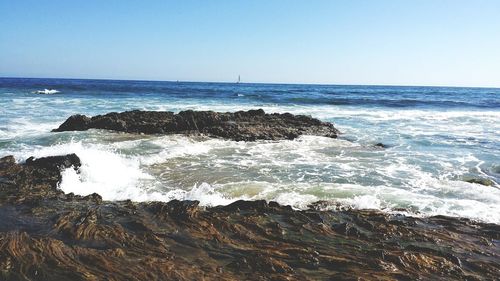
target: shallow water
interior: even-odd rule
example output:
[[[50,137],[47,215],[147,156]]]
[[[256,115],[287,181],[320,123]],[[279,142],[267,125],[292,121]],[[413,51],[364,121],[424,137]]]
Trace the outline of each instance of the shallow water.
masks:
[[[301,208],[319,200],[329,200],[332,206],[343,205],[358,208],[375,208],[390,211],[402,208],[415,215],[453,215],[500,223],[500,89],[412,87],[286,85],[191,83],[129,81],[42,79],[0,79],[0,156],[12,154],[20,161],[32,155],[40,157],[74,152],[80,156],[83,164],[80,175],[66,169],[60,187],[65,191],[84,195],[96,192],[110,200],[129,199],[142,201],[147,200],[195,199],[206,205],[227,204],[238,199],[267,199]],[[76,113],[92,115],[133,109],[178,111],[187,109],[223,111],[248,110],[262,107],[267,112],[286,112],[309,115],[333,123],[343,134],[337,139],[307,136],[291,141],[263,141],[248,143],[198,137],[135,135],[102,131],[49,133],[69,116]],[[496,182],[494,187],[463,182],[471,178],[483,178]],[[388,145],[387,150],[373,147],[380,142]],[[40,94],[52,90],[50,94]]]

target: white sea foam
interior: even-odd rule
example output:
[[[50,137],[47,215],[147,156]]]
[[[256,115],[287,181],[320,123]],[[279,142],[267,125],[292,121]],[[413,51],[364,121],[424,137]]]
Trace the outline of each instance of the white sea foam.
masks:
[[[201,142],[194,139],[182,136],[167,136],[163,137],[159,137],[148,142],[150,144],[158,147],[158,151],[152,154],[144,154],[140,159],[142,164],[151,165],[164,162],[168,159],[185,156],[193,156],[207,153],[218,145],[224,143],[224,141],[214,139]]]
[[[296,208],[301,209],[306,209],[310,204],[315,202],[318,201],[318,197],[315,196],[310,194],[302,194],[295,192],[286,192],[279,194],[277,197],[270,199],[277,202],[283,205],[289,205]]]
[[[340,201],[349,206],[356,209],[382,209],[382,202],[377,196],[371,195],[362,195],[360,196],[355,196],[352,198],[341,200]]]
[[[46,89],[42,90],[38,90],[33,92],[33,93],[38,94],[45,94],[47,95],[59,93],[60,91],[53,89]]]
[[[18,137],[28,137],[39,136],[49,132],[54,128],[58,127],[58,123],[54,122],[41,123],[35,121],[30,118],[24,117],[19,117],[12,120],[2,128],[0,128],[0,139],[10,139]]]
[[[199,185],[195,185],[192,189],[188,191],[180,192],[177,199],[184,200],[199,200],[201,205],[209,206],[226,205],[231,203],[241,198],[228,198],[221,193],[214,189],[214,187],[206,183],[202,183]],[[245,199],[244,197],[240,199]]]
[[[111,200],[117,200],[132,199],[142,201],[149,199],[147,192],[140,188],[140,180],[152,180],[153,178],[141,170],[137,162],[120,156],[110,152],[93,149],[84,149],[86,150],[77,152],[82,162],[81,173],[77,174],[73,169],[66,169],[63,173],[63,178],[60,184],[60,188],[67,193],[71,192],[84,195],[92,193],[99,193],[104,199]],[[157,196],[154,192],[151,196]]]

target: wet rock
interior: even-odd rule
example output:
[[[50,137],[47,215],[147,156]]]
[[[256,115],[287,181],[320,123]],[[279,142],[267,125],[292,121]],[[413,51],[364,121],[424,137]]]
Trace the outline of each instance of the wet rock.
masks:
[[[491,170],[492,173],[500,174],[500,165],[493,165],[490,170]]]
[[[17,165],[14,157],[12,156],[5,156],[7,157],[0,158],[0,177],[4,176],[5,175],[10,175],[14,174],[19,170],[19,166]]]
[[[493,186],[495,185],[494,181],[493,181],[489,179],[479,178],[472,178],[468,179],[465,179],[466,182],[471,183],[478,184],[486,186]]]
[[[380,148],[388,148],[388,146],[382,143],[377,143],[373,146]]]
[[[95,203],[98,204],[102,203],[102,198],[99,194],[95,193],[93,193],[89,195],[83,197],[84,200],[87,200]]]
[[[187,201],[172,200],[167,203],[163,203],[159,202],[152,203],[152,208],[153,212],[159,214],[177,219],[187,219],[195,217],[199,209],[198,210],[199,201],[193,201],[185,200]]]
[[[38,158],[31,157],[26,160],[25,163],[26,166],[31,166],[52,171],[58,171],[62,169],[73,167],[77,170],[81,165],[79,157],[75,154],[67,154],[69,155],[58,156],[54,156]]]
[[[74,115],[70,117],[58,128],[53,130],[54,132],[87,130],[93,128],[132,133],[157,134],[182,134],[195,135],[199,134],[240,141],[294,139],[301,135],[315,135],[336,138],[339,132],[331,123],[323,122],[308,116],[298,115],[293,115],[289,113],[279,114],[267,114],[261,109],[256,110],[242,111],[231,113],[224,113],[209,111],[182,111],[177,114],[172,112],[132,111],[117,113],[109,113],[105,115],[98,115],[91,118],[81,115]]]
[[[58,129],[58,131],[83,131],[89,129],[89,125],[92,119],[84,115],[77,114],[70,116],[63,124],[62,123]]]
[[[23,163],[19,164],[14,161],[12,157],[5,157],[0,160],[0,205],[2,201],[10,202],[12,201],[25,203],[26,205],[35,206],[39,205],[44,200],[54,197],[59,197],[63,192],[56,187],[61,179],[61,170],[72,167],[77,170],[81,166],[80,159],[74,153],[62,156],[55,156],[38,158],[30,157]],[[59,199],[65,199],[65,196]]]
[[[7,156],[0,158],[0,170],[2,170],[2,171],[6,169],[10,166],[14,165],[16,163],[15,158],[11,155],[9,156]]]
[[[359,237],[363,236],[363,234],[357,227],[350,223],[346,222],[342,223],[332,224],[332,229],[338,233],[343,235],[350,236]]]
[[[263,211],[268,209],[268,204],[265,200],[247,201],[243,200],[239,200],[237,201],[232,203],[222,208],[227,211],[243,211],[248,210]]]
[[[319,207],[301,211],[272,202],[260,201],[237,201],[229,205],[206,208],[198,206],[199,201],[183,201],[157,202],[105,201],[97,194],[82,196],[64,193],[57,189],[61,168],[80,166],[76,155],[34,159],[18,164],[13,157],[0,157],[0,280],[274,280],[497,280],[500,264],[500,226],[444,216],[415,218],[367,210],[321,211]],[[263,112],[241,113],[259,115]]]

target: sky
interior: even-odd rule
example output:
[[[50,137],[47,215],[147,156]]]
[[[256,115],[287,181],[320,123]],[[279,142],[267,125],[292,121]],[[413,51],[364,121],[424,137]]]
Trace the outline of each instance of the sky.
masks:
[[[112,0],[58,1],[0,0],[0,77],[33,77],[205,81],[235,82],[240,74],[242,82],[343,84],[360,85],[418,85],[500,87],[500,1],[494,0],[363,0],[307,0],[299,1],[263,0],[239,1],[205,0],[153,1]]]

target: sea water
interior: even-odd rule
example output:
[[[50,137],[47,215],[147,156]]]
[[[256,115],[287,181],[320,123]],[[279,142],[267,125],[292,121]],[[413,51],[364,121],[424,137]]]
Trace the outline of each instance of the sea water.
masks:
[[[0,78],[0,157],[13,154],[20,163],[30,156],[38,157],[75,153],[81,158],[82,166],[79,175],[71,169],[65,170],[59,187],[64,191],[82,195],[98,192],[106,200],[129,199],[139,201],[182,199],[198,200],[205,206],[224,205],[239,199],[254,200],[258,199],[273,200],[300,209],[320,200],[326,201],[324,208],[343,208],[378,209],[388,212],[403,212],[417,216],[444,215],[465,217],[500,224],[500,89],[426,87],[299,85],[87,80],[51,79],[22,79]],[[273,112],[303,114],[333,123],[343,133],[336,139],[304,135],[295,140],[242,142],[203,137],[191,137],[180,135],[138,135],[99,130],[50,133],[72,114],[94,115],[135,109],[162,111],[200,110],[231,111],[257,109]],[[490,180],[494,186],[485,186],[465,181],[478,178]],[[387,148],[376,147],[376,143],[383,143]]]

